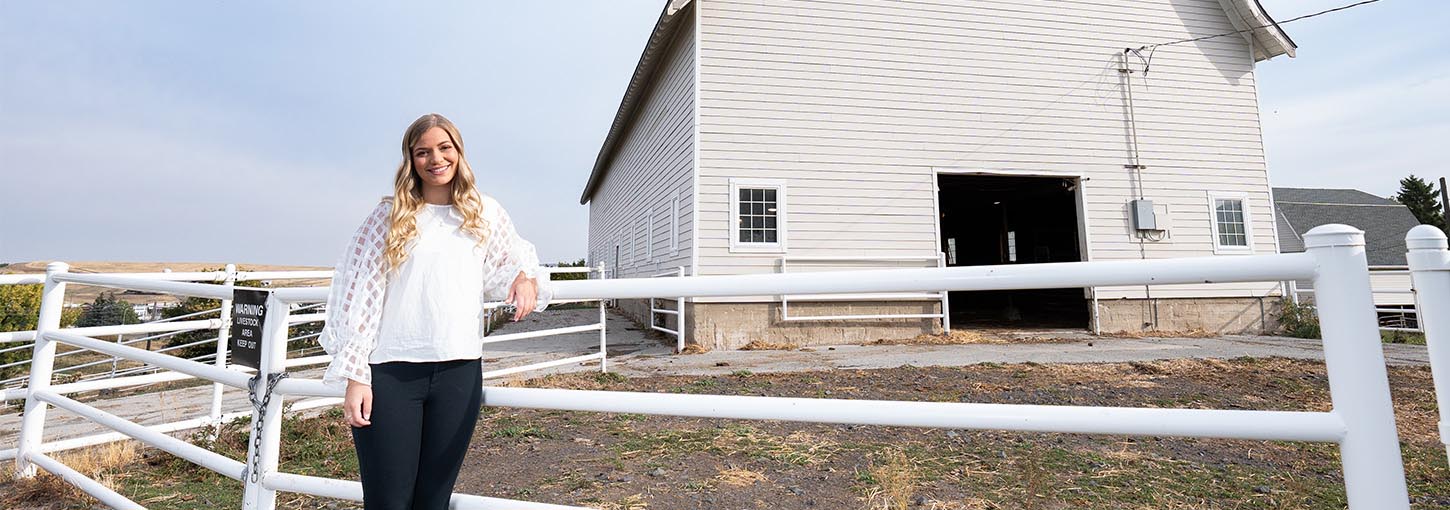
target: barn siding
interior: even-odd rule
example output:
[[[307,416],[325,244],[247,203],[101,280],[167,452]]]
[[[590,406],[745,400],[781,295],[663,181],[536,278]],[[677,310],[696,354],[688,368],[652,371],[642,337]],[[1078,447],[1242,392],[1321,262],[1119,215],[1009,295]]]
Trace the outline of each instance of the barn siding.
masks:
[[[661,65],[651,90],[639,105],[629,131],[625,133],[606,171],[607,175],[590,199],[589,260],[591,265],[603,264],[612,270],[615,266],[614,245],[620,245],[619,277],[647,276],[690,265],[693,252],[693,198],[695,79],[694,25],[686,22],[679,30]],[[672,203],[677,197],[680,201],[678,214],[677,251],[670,250]]]
[[[1122,48],[1235,30],[1216,0],[1086,1],[902,1],[708,0],[696,2],[700,17],[699,269],[702,274],[739,274],[776,271],[780,254],[731,253],[729,242],[729,178],[787,180],[788,254],[802,256],[833,255],[875,256],[935,254],[938,250],[933,197],[936,170],[1082,174],[1090,258],[1097,260],[1213,255],[1208,191],[1247,194],[1254,254],[1275,253],[1276,247],[1250,48],[1242,37],[1225,37],[1157,49],[1148,75],[1133,74],[1133,92],[1146,197],[1169,212],[1173,228],[1167,240],[1140,244],[1129,231],[1126,204],[1131,198],[1124,91],[1118,68]],[[1272,293],[1273,284],[1154,286],[1151,297],[1250,296]],[[1099,288],[1101,298],[1146,297],[1144,287]]]

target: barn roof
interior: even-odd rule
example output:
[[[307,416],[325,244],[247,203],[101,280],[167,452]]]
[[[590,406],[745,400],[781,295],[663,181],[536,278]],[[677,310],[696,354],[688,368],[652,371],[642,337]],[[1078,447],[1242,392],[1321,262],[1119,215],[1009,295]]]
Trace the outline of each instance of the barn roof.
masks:
[[[1252,42],[1255,61],[1267,60],[1273,57],[1287,54],[1290,58],[1294,57],[1297,46],[1267,12],[1257,0],[1218,0],[1237,30],[1244,31]]]
[[[580,204],[586,204],[603,180],[605,171],[622,136],[627,133],[639,103],[645,98],[654,82],[654,77],[677,31],[684,21],[692,18],[693,4],[690,0],[669,0],[663,9],[647,42],[601,149],[597,156],[591,174],[580,199]]]
[[[589,178],[580,197],[580,204],[587,204],[604,179],[609,164],[619,143],[637,114],[636,110],[654,84],[654,77],[679,28],[684,22],[693,18],[694,3],[690,0],[667,0],[647,42],[594,164]],[[1285,54],[1293,58],[1296,45],[1267,13],[1257,0],[1218,0],[1237,30],[1243,30],[1252,41],[1255,62]]]

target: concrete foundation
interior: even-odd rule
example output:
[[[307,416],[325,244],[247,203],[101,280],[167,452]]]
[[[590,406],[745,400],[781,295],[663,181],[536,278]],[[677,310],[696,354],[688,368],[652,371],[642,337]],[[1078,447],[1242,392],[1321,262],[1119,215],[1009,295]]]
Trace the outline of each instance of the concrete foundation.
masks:
[[[866,343],[881,339],[901,339],[942,331],[938,319],[910,319],[783,321],[780,303],[686,303],[686,344],[699,344],[712,350],[733,350],[755,340],[804,346]],[[1192,298],[1103,300],[1099,302],[1098,317],[1102,333],[1165,331],[1180,332],[1198,330],[1221,334],[1270,334],[1279,328],[1280,297],[1259,298]],[[936,301],[904,302],[879,302],[793,302],[790,306],[791,317],[882,314],[939,314],[940,303]],[[648,328],[650,312],[648,300],[618,300],[615,308],[644,328]],[[675,316],[662,314],[655,317],[656,324],[678,331]],[[674,309],[674,300],[657,300],[659,307]]]
[[[686,342],[701,345],[712,350],[733,350],[755,340],[804,346],[864,343],[882,339],[910,338],[925,333],[940,332],[940,321],[936,319],[806,320],[784,321],[780,303],[686,303]],[[940,303],[936,301],[877,301],[873,302],[792,302],[789,309],[792,317],[883,314],[939,314]],[[616,304],[619,310],[642,325],[648,324],[649,307],[647,300],[621,300]],[[674,315],[658,315],[655,323],[676,330]],[[674,301],[659,300],[656,305],[673,309]]]
[[[1200,330],[1224,334],[1268,334],[1277,330],[1281,297],[1274,296],[1261,298],[1190,298],[1099,300],[1098,313],[1102,332],[1183,331]]]

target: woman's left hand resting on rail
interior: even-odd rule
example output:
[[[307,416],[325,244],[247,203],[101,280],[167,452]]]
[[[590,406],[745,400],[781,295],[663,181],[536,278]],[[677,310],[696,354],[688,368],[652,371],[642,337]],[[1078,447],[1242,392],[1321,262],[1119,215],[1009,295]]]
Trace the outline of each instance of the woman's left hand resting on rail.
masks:
[[[506,302],[516,307],[512,320],[517,322],[532,312],[537,304],[538,288],[535,280],[528,277],[521,271],[511,285],[509,294]]]

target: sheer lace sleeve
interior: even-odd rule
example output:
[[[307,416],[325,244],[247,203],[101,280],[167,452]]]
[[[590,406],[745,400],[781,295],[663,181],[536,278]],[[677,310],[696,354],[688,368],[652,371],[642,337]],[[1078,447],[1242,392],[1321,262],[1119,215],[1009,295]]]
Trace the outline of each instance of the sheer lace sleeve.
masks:
[[[535,280],[538,288],[538,295],[535,311],[542,311],[551,299],[553,292],[548,273],[541,268],[534,245],[519,236],[508,214],[499,203],[490,196],[484,195],[483,200],[484,217],[489,225],[484,257],[485,270],[484,293],[489,300],[502,300],[507,298],[512,283],[520,272]]]
[[[385,239],[387,233],[391,203],[386,200],[376,207],[355,233],[337,264],[331,285],[327,308],[327,320],[318,342],[333,357],[323,377],[324,384],[341,387],[349,379],[368,384],[372,383],[368,359],[375,345],[385,292],[386,278],[383,270]]]

